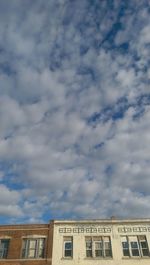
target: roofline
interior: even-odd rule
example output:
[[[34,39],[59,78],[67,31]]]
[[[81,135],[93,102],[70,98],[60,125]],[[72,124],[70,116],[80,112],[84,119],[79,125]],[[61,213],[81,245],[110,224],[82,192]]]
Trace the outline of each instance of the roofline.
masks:
[[[140,218],[124,219],[119,219],[114,218],[110,219],[83,219],[79,220],[78,218],[78,220],[72,219],[73,220],[69,219],[55,219],[50,221],[51,223],[56,224],[94,224],[92,223],[99,224],[121,224],[134,223],[132,224],[137,223],[150,223],[150,218]]]
[[[41,223],[37,224],[29,223],[25,223],[23,224],[0,224],[0,228],[3,227],[38,227],[36,228],[41,227],[45,227],[49,226],[49,223]]]

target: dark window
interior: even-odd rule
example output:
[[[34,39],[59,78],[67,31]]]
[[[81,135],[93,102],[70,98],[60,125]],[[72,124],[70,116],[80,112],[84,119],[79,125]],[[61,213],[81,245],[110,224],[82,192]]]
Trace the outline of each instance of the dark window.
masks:
[[[73,241],[72,237],[67,238],[69,237],[65,238],[64,239],[64,257],[69,258],[69,257],[72,258],[73,256]]]
[[[1,239],[0,242],[0,259],[6,259],[7,257],[9,244],[10,240],[8,239]]]
[[[110,237],[108,236],[96,237],[97,236],[93,237],[87,237],[85,238],[86,246],[86,257],[95,257],[99,258],[112,257],[111,242]]]
[[[132,241],[134,242],[131,242],[131,248],[132,256],[139,256],[139,249],[138,242],[134,241],[136,242]]]
[[[130,256],[129,251],[129,246],[128,242],[122,242],[123,254],[125,256]]]
[[[103,255],[103,245],[102,241],[96,241],[95,244],[95,257],[102,257]]]
[[[149,252],[148,245],[146,238],[146,236],[139,236],[138,239],[139,237],[139,242],[142,255],[143,256],[149,256]]]
[[[149,252],[148,245],[146,238],[146,236],[141,235],[143,236],[124,236],[121,238],[122,242],[123,256],[134,257],[138,257],[149,256]]]
[[[88,257],[92,257],[92,240],[87,240],[86,243],[86,256]]]

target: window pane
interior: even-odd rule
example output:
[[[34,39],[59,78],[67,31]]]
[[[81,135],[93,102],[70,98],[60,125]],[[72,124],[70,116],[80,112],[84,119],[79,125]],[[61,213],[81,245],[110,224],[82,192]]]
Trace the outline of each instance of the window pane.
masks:
[[[40,249],[39,250],[38,257],[41,258],[45,257],[44,256],[44,249],[42,248]]]
[[[34,258],[35,256],[35,249],[29,249],[28,256],[30,258]]]
[[[70,250],[65,250],[65,257],[71,257],[72,255],[72,251]]]
[[[43,258],[44,256],[44,251],[45,239],[41,239],[39,240],[38,251],[37,255],[39,258]]]
[[[137,249],[132,249],[132,256],[139,256],[139,250]]]
[[[130,256],[129,251],[129,249],[123,249],[123,255],[126,256]]]
[[[110,238],[110,237],[104,237],[103,241],[104,239],[104,256],[107,257],[112,257],[111,245]]]
[[[102,242],[95,242],[95,249],[102,249]]]
[[[87,241],[86,244],[86,248],[88,249],[92,249],[92,242],[91,241]]]
[[[95,256],[98,257],[102,257],[103,255],[102,250],[95,250]]]
[[[3,251],[4,250],[0,249],[0,258],[3,258]]]
[[[7,258],[8,250],[9,243],[9,239],[3,239],[1,240],[0,241],[0,258]]]
[[[131,242],[131,248],[138,248],[138,243],[136,242]]]
[[[105,249],[110,249],[110,242],[105,242]]]
[[[67,257],[72,257],[72,241],[67,241],[69,242],[64,242],[64,256]]]
[[[86,250],[86,256],[88,257],[92,257],[92,250]]]
[[[105,256],[108,257],[112,257],[112,254],[111,249],[109,250],[105,250]]]
[[[140,243],[142,248],[147,248],[147,242],[143,242],[145,241],[141,242]]]
[[[3,247],[6,248],[7,248],[9,243],[9,240],[5,239],[2,239],[1,241],[1,245],[5,246]]]
[[[98,257],[102,257],[103,253],[102,249],[103,249],[102,241],[98,241],[100,242],[95,242],[95,256]]]
[[[92,257],[92,242],[93,241],[89,240],[87,241],[86,242],[86,256],[88,257]]]
[[[30,246],[28,247],[33,248],[37,247],[36,246],[36,241],[38,240],[30,240]]]
[[[147,249],[142,249],[142,252],[143,256],[149,256],[149,250]]]
[[[72,242],[66,242],[65,245],[65,249],[72,249]]]
[[[128,242],[122,242],[123,249],[124,248],[129,248]]]
[[[135,242],[131,242],[131,248],[132,256],[139,256],[139,253],[138,242],[134,241]],[[136,238],[136,237],[135,236],[135,238]]]
[[[126,237],[122,237],[122,241],[123,255],[126,256],[130,256],[129,249],[129,245]]]

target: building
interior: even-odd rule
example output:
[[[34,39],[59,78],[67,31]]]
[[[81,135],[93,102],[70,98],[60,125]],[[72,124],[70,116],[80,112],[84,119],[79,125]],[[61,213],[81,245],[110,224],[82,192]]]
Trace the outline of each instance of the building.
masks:
[[[150,264],[150,219],[140,219],[120,220],[112,218],[110,219],[102,220],[52,220],[49,224],[7,225],[0,226],[0,265],[105,265],[146,265]]]
[[[52,232],[50,224],[41,224],[33,225],[29,225],[8,225],[0,226],[0,265],[51,265],[52,249]]]
[[[121,220],[112,219],[108,220],[82,220],[78,221],[74,220],[67,220],[61,221],[57,220],[53,221],[53,244],[52,261],[52,265],[110,265],[130,265],[137,264],[146,265],[150,264],[150,219]]]

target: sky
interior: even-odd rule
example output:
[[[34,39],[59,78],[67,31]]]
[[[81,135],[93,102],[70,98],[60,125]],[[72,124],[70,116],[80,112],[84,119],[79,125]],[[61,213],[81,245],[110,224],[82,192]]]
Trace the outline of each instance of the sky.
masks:
[[[150,67],[150,4],[149,0],[39,0],[0,0],[0,223],[47,223],[50,219],[109,218],[113,215],[119,218],[131,218],[150,217]]]

